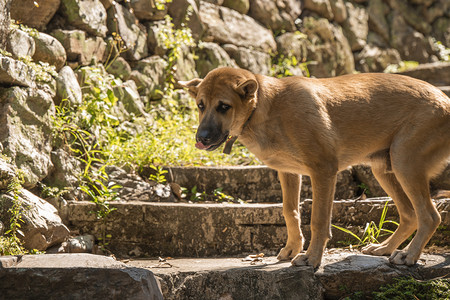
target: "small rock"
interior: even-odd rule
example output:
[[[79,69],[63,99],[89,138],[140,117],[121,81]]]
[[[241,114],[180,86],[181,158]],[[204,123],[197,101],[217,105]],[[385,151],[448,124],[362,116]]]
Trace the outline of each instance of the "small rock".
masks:
[[[167,3],[162,4],[160,8],[156,6],[154,1],[142,0],[135,0],[130,3],[133,10],[135,16],[140,20],[148,20],[152,21],[165,19],[164,18],[167,13],[169,4]]]
[[[58,250],[59,253],[92,253],[94,248],[95,241],[95,237],[92,235],[85,235],[81,236],[76,236],[78,237],[68,239],[67,241],[62,243],[61,247]]]
[[[35,41],[28,34],[23,31],[18,29],[15,29],[10,31],[7,41],[6,50],[12,54],[15,59],[26,56],[32,57],[34,55],[36,46],[35,45]]]
[[[108,9],[107,27],[110,33],[114,33],[119,36],[124,43],[127,49],[122,55],[126,60],[137,61],[143,59],[148,55],[147,40],[145,29],[143,26],[138,26],[138,21],[134,15],[129,10],[117,3]]]
[[[120,78],[121,80],[126,81],[130,78],[131,72],[132,71],[130,66],[127,61],[123,58],[121,57],[117,57],[107,68],[108,73],[113,74],[116,78]]]
[[[64,66],[60,71],[56,80],[57,86],[56,96],[54,99],[55,105],[59,105],[63,99],[68,101],[72,107],[76,107],[82,103],[82,93],[81,88],[78,82],[75,74],[70,66]]]
[[[0,84],[9,85],[16,85],[26,87],[35,87],[35,73],[33,69],[24,63],[10,57],[0,56]]]
[[[33,61],[40,61],[48,63],[55,66],[57,71],[58,71],[65,65],[67,57],[66,52],[63,46],[57,39],[50,35],[40,32],[37,35],[33,36],[36,46],[36,50],[33,57]]]
[[[201,42],[195,52],[198,57],[196,64],[196,69],[199,76],[203,78],[207,73],[216,68],[228,66],[229,67],[237,67],[236,63],[231,59],[225,50],[215,43]]]
[[[93,35],[104,37],[106,36],[107,29],[106,24],[106,18],[107,16],[105,8],[99,0],[61,0],[61,5],[60,10],[66,18],[67,22],[75,27],[85,31]]]
[[[39,30],[43,30],[52,18],[58,9],[60,5],[61,0],[48,0],[36,2],[35,0],[24,0],[18,1],[14,0],[11,4],[10,15],[11,13],[11,18],[21,23],[33,28],[37,28]],[[39,3],[38,7],[35,3]]]
[[[244,15],[248,13],[250,7],[250,3],[249,0],[237,0],[239,1],[233,0],[224,0],[222,6],[230,8],[235,10]]]

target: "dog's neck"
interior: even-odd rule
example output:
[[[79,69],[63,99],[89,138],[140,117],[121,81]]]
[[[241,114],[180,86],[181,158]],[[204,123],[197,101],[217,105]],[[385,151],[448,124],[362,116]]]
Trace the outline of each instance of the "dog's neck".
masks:
[[[231,152],[232,146],[239,136],[240,135],[236,135],[234,136],[230,136],[227,140],[224,148],[223,153],[228,154],[232,153]],[[251,112],[250,115],[245,122],[242,127],[241,132],[244,131],[251,119],[254,114],[256,107],[254,107]]]

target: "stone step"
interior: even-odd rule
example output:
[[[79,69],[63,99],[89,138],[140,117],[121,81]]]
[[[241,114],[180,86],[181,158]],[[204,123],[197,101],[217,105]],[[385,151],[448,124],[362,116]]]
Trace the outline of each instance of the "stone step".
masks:
[[[259,252],[263,252],[267,255],[276,255],[286,241],[287,235],[282,210],[282,204],[199,204],[177,203],[127,202],[110,204],[115,209],[104,223],[96,218],[91,212],[95,210],[95,203],[76,201],[69,203],[68,219],[70,228],[99,237],[105,232],[112,235],[108,247],[116,255],[120,257],[136,256],[141,257],[169,256],[174,257],[200,257],[223,256]],[[360,235],[368,222],[373,221],[378,224],[385,204],[388,200],[389,206],[386,219],[399,221],[395,207],[389,197],[364,200],[346,200],[334,201],[332,223],[351,230]],[[448,244],[450,239],[450,199],[436,200],[436,205],[442,216],[442,223],[433,237],[433,241]],[[310,237],[310,225],[311,200],[306,200],[301,204],[302,227],[307,243]],[[341,241],[348,241],[352,236],[333,227],[333,237],[327,246],[339,246]]]
[[[369,295],[381,286],[392,282],[393,278],[400,276],[412,276],[418,279],[426,280],[448,275],[450,271],[450,255],[440,254],[423,254],[417,265],[411,267],[403,266],[396,266],[389,263],[387,257],[380,257],[364,255],[358,252],[345,251],[338,249],[332,249],[325,253],[321,267],[315,273],[312,267],[294,267],[288,262],[278,262],[275,257],[266,257],[253,265],[249,262],[243,262],[241,258],[228,258],[172,259],[162,262],[155,260],[130,260],[126,265],[151,270],[160,280],[165,300],[192,299],[272,299],[309,299],[313,300],[322,299],[340,299],[355,292],[360,292]]]
[[[163,299],[159,284],[153,273],[146,269],[129,266],[110,257],[90,254],[44,254],[42,255],[7,256],[0,257],[0,299],[138,299],[159,300]]]
[[[381,286],[392,282],[393,278],[401,276],[412,276],[417,279],[426,280],[444,277],[450,273],[450,254],[423,254],[417,265],[409,267],[391,265],[386,258],[365,255],[340,249],[330,249],[325,254],[321,267],[315,272],[312,267],[292,267],[289,262],[278,262],[275,257],[265,257],[259,262],[242,261],[242,256],[230,258],[191,258],[159,260],[133,260],[117,261],[110,257],[88,254],[50,254],[0,257],[0,299],[156,299],[177,300],[185,299],[206,300],[214,299],[229,300],[266,299],[270,300],[309,299],[313,300],[328,299],[340,299],[355,292],[369,295]]]

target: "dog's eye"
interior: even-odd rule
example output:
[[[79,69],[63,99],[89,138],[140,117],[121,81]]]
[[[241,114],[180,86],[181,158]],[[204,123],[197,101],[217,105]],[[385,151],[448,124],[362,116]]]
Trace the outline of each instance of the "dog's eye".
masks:
[[[199,104],[197,105],[199,110],[203,112],[205,108],[205,107],[203,103],[204,102],[199,102],[201,103],[197,103]]]
[[[220,103],[217,109],[220,112],[224,113],[228,111],[231,107],[230,105],[224,103]]]

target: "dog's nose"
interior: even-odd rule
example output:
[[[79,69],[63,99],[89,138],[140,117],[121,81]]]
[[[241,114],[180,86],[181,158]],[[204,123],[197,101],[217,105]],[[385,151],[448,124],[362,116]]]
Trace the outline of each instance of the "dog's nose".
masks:
[[[209,144],[211,141],[211,136],[210,131],[206,130],[199,130],[197,134],[197,141],[198,141],[204,144]]]

